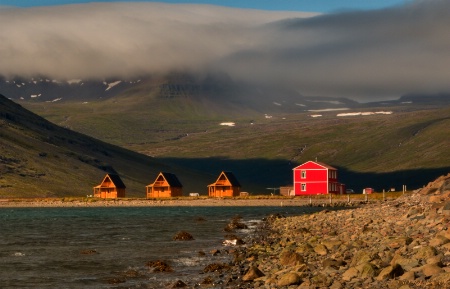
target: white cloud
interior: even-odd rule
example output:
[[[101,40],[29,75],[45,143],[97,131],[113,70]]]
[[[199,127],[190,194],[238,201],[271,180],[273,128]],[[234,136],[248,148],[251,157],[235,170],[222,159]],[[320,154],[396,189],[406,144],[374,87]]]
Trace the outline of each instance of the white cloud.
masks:
[[[218,70],[228,73],[233,79],[267,84],[295,86],[304,95],[322,95],[350,97],[364,99],[397,97],[408,92],[425,93],[449,91],[450,68],[450,38],[447,31],[450,26],[450,2],[442,0],[412,2],[408,5],[374,11],[357,11],[310,17],[312,14],[293,12],[275,12],[227,8],[203,5],[175,5],[156,3],[98,3],[30,8],[0,8],[0,51],[1,59],[0,74],[7,76],[19,75],[28,76],[39,74],[50,78],[70,80],[91,77],[137,76],[147,73],[162,73],[175,70],[186,70],[195,71]]]

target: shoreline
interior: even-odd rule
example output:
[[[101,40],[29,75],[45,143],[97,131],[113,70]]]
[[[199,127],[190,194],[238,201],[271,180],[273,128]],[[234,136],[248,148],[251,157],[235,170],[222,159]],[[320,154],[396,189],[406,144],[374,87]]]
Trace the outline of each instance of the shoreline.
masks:
[[[302,197],[265,196],[224,198],[194,197],[147,199],[108,199],[86,198],[22,198],[8,198],[0,199],[0,208],[27,207],[124,207],[142,207],[179,206],[212,206],[271,206],[275,207],[292,206],[350,207],[352,207],[362,204],[383,201],[377,196],[373,196],[366,200],[360,195],[351,196],[345,196],[330,198],[328,196]]]

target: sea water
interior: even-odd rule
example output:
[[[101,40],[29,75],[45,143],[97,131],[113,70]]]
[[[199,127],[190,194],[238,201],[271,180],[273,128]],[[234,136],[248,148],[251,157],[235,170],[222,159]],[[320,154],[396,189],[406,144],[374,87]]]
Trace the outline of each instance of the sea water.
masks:
[[[247,224],[249,229],[233,232],[240,237],[251,234],[257,223],[270,214],[278,213],[288,216],[304,214],[319,209],[302,207],[107,207],[93,208],[0,208],[0,288],[162,288],[179,280],[191,286],[199,283],[206,277],[202,270],[209,264],[229,262],[231,258],[229,254],[210,254],[212,250],[224,250],[223,242],[226,238],[225,226],[236,216],[242,217],[241,221]],[[173,272],[155,272],[147,266],[148,261],[163,260],[173,268]],[[180,231],[186,231],[195,238],[190,241],[177,241],[172,238]]]

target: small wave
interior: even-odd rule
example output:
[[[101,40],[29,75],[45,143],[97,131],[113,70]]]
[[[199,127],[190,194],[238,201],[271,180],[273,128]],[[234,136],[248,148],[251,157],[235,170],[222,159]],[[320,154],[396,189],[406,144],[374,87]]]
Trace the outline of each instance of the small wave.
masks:
[[[21,252],[15,252],[11,255],[17,257],[21,257],[25,256],[25,254]]]

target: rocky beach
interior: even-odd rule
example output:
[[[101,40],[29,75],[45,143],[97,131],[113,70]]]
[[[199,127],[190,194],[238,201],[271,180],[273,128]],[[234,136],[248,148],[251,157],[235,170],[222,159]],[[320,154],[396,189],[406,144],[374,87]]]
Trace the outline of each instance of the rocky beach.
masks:
[[[441,177],[411,195],[406,195],[393,200],[367,203],[357,208],[337,210],[326,210],[313,214],[286,218],[280,215],[270,216],[265,223],[258,237],[249,242],[246,247],[235,250],[236,257],[228,288],[234,288],[233,282],[237,283],[236,276],[240,271],[239,288],[330,288],[334,289],[347,288],[450,288],[450,174]]]
[[[358,196],[354,195],[347,203],[347,198],[333,199],[330,205],[330,199],[326,196],[315,197],[311,199],[307,198],[276,196],[260,196],[252,198],[241,197],[227,198],[191,197],[168,198],[150,199],[139,198],[133,199],[109,199],[87,198],[46,198],[24,199],[0,199],[0,208],[5,207],[172,207],[181,207],[186,206],[199,207],[232,206],[230,207],[253,206],[304,206],[310,204],[314,206],[354,206],[365,198],[360,195]]]

